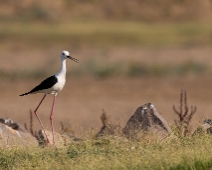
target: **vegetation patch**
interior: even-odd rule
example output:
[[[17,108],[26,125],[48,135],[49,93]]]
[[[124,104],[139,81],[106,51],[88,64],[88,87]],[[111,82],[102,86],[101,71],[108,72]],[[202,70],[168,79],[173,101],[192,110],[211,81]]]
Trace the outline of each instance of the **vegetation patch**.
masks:
[[[196,61],[188,61],[184,63],[177,64],[163,65],[156,64],[148,65],[142,62],[130,62],[108,63],[102,60],[90,60],[82,64],[82,66],[74,69],[69,72],[69,75],[89,75],[97,77],[106,78],[104,77],[119,76],[135,77],[144,76],[176,76],[195,75],[204,74],[208,72],[209,71],[209,67],[207,67],[207,65],[195,62]]]
[[[196,76],[210,73],[210,68],[206,64],[202,64],[194,61],[188,61],[184,63],[165,65],[161,64],[156,64],[148,65],[142,62],[124,62],[108,63],[107,61],[98,59],[91,59],[81,63],[80,67],[73,67],[68,70],[67,76],[91,76],[99,78],[105,78],[119,76],[131,77],[150,76],[163,76],[161,77],[168,76],[186,76],[191,75]],[[0,69],[0,74],[1,78],[12,80],[27,79],[37,79],[44,78],[52,74],[49,70],[46,70],[46,65],[44,65],[43,68],[38,68],[26,70],[14,69],[8,70]]]
[[[77,169],[174,169],[210,169],[212,165],[211,146],[212,148],[211,140],[211,136],[204,135],[199,137],[188,137],[175,139],[164,141],[150,141],[144,140],[139,142],[126,140],[121,138],[111,138],[95,140],[91,139],[70,144],[59,149],[55,148],[9,148],[0,150],[0,169]]]
[[[120,22],[109,21],[105,21],[101,22],[97,21],[85,22],[75,22],[77,21],[69,23],[50,23],[46,24],[42,23],[25,22],[21,23],[14,22],[10,23],[2,23],[0,30],[0,42],[4,42],[8,40],[14,42],[21,44],[26,44],[34,48],[39,47],[39,48],[47,46],[59,45],[63,45],[67,44],[78,47],[85,45],[87,46],[104,47],[116,47],[120,46],[129,47],[135,46],[140,47],[186,47],[202,45],[212,45],[211,32],[212,24],[196,23],[187,23],[189,24],[182,23],[160,24],[147,24],[139,22],[119,21]]]

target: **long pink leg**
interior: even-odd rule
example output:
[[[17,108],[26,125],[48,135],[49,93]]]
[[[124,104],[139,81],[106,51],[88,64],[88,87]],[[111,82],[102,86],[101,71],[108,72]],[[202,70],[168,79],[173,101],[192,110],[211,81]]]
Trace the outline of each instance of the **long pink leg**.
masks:
[[[40,124],[42,128],[47,139],[47,143],[49,143],[49,140],[46,133],[43,125],[37,113],[38,108],[39,108],[46,96],[46,94],[45,94],[40,102],[34,112],[39,121]]]
[[[50,117],[51,126],[52,130],[53,142],[55,144],[54,132],[53,121],[53,117],[54,107],[56,100],[56,96],[55,94],[53,101],[51,112]]]

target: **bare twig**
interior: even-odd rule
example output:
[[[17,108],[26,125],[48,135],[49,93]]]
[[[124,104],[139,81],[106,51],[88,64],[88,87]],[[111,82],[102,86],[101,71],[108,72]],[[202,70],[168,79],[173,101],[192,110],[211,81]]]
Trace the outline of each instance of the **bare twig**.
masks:
[[[62,121],[60,122],[61,128],[62,133],[63,132],[65,128],[64,129],[64,125]]]
[[[33,135],[35,138],[37,134],[36,135],[36,131],[34,131],[33,126],[33,113],[31,109],[29,112],[30,118],[29,123],[30,123],[29,127],[29,131],[28,131],[27,124],[26,122],[24,125],[25,129]]]
[[[102,109],[102,114],[100,118],[102,122],[103,126],[107,126],[108,122],[108,118],[104,109]]]
[[[35,133],[34,135],[33,124],[33,114],[31,109],[30,111],[30,132],[34,137]]]
[[[174,104],[173,107],[173,109],[176,114],[178,115],[179,119],[180,120],[175,120],[175,123],[178,128],[179,132],[179,135],[182,136],[182,135],[185,136],[188,134],[190,127],[190,123],[193,116],[197,109],[196,106],[191,106],[190,114],[189,112],[189,108],[187,104],[187,92],[182,90],[180,96],[180,101],[179,112],[176,108]]]

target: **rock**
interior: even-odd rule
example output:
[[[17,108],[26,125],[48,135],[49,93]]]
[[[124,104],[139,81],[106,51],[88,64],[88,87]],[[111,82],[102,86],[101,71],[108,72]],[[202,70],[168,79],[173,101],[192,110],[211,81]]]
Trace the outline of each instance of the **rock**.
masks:
[[[12,128],[2,123],[0,123],[0,147],[4,147],[19,146],[38,146],[38,143],[36,138],[30,134],[31,133],[15,130]]]
[[[212,134],[212,120],[210,119],[205,119],[202,125],[195,130],[192,136],[200,134],[204,134],[204,133],[208,134]]]
[[[9,118],[5,118],[7,119],[0,118],[0,123],[2,123],[12,128],[12,129],[24,132],[27,132],[25,128],[21,125],[19,123],[15,122],[11,119]]]
[[[126,125],[123,129],[123,133],[128,137],[135,139],[139,139],[143,138],[147,136],[156,137],[162,139],[168,136],[171,131],[171,130],[164,118],[157,112],[153,104],[152,103],[148,103],[141,106],[139,107],[131,117],[128,121]],[[153,134],[153,136],[151,135],[149,134]]]
[[[80,141],[83,139],[76,138],[74,135],[70,134],[62,134],[55,132],[54,131],[55,142],[55,146],[57,147],[61,147],[70,143],[74,141]],[[43,131],[44,130],[39,130],[37,140],[38,138],[39,144],[42,148],[43,147],[47,146],[47,140]],[[47,130],[45,130],[46,133],[49,140],[49,144],[52,145],[53,145],[53,139],[52,132]]]

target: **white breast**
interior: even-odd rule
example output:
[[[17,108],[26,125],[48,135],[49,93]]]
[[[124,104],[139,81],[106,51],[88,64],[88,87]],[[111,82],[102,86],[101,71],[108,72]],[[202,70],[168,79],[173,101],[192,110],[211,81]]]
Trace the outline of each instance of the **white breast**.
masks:
[[[53,90],[57,92],[60,92],[63,88],[65,84],[66,80],[65,78],[57,77],[58,78],[58,82],[52,87],[52,91]]]

